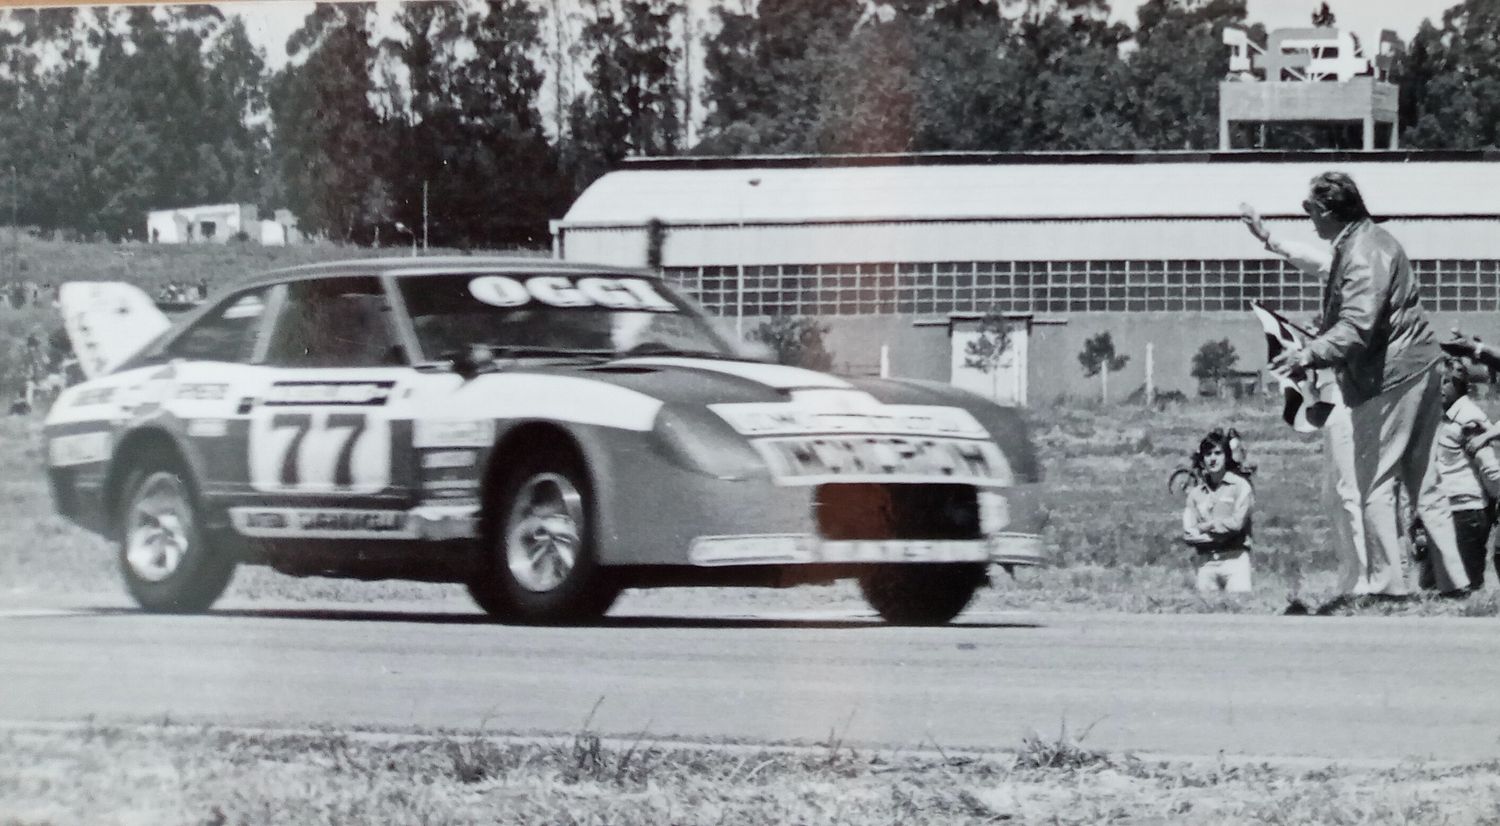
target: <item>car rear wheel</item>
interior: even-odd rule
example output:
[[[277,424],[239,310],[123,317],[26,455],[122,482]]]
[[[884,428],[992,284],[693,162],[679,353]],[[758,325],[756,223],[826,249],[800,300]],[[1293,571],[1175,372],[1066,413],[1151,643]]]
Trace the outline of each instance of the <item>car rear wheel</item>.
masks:
[[[484,610],[502,621],[529,623],[582,622],[597,619],[605,613],[619,592],[605,582],[595,556],[591,505],[586,479],[575,462],[556,454],[526,461],[511,474],[496,504],[503,515],[486,535],[486,554],[480,577],[469,583],[470,594]]]
[[[184,473],[166,465],[137,472],[126,482],[118,524],[119,562],[128,592],[147,611],[167,613],[193,613],[207,610],[225,590],[234,572],[235,560],[211,548],[203,539],[196,500]]]
[[[937,625],[949,622],[964,610],[986,580],[986,567],[981,564],[892,564],[878,567],[859,577],[860,589],[867,602],[882,618],[891,623],[906,625]]]

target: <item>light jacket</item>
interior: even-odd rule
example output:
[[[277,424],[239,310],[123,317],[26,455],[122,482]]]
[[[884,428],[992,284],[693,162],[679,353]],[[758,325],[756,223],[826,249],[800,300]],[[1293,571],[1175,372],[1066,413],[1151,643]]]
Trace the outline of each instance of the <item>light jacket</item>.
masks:
[[[1329,276],[1325,284],[1319,333],[1306,347],[1310,367],[1337,367],[1344,398],[1351,406],[1361,404],[1436,363],[1440,356],[1436,338],[1420,301],[1417,283],[1405,252],[1395,238],[1367,218],[1350,225],[1335,242]]]
[[[1490,423],[1476,403],[1469,396],[1459,396],[1447,409],[1437,435],[1437,444],[1433,459],[1437,467],[1439,487],[1448,498],[1451,510],[1471,510],[1485,508],[1493,498],[1500,494],[1500,463],[1492,446],[1487,446],[1471,457],[1465,450],[1465,425],[1475,425],[1487,429]]]
[[[1191,543],[1201,551],[1240,549],[1250,548],[1251,526],[1251,511],[1253,504],[1253,491],[1249,482],[1233,472],[1226,472],[1219,486],[1212,489],[1203,484],[1188,490],[1183,516],[1183,528],[1185,533],[1197,532],[1206,535],[1208,541]]]

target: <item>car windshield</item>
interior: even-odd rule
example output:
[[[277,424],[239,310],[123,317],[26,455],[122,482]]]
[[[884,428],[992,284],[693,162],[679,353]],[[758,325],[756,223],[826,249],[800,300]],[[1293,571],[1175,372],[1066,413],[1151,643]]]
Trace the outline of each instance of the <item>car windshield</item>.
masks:
[[[425,360],[444,358],[475,345],[488,345],[503,354],[616,356],[620,355],[681,354],[733,357],[733,350],[714,330],[700,309],[655,279],[619,274],[509,274],[478,273],[398,276],[396,281],[409,313]]]

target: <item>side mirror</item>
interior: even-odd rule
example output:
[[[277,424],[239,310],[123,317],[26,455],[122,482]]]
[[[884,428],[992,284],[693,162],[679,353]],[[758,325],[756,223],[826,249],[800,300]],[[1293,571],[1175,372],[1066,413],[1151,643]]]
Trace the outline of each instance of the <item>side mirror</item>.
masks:
[[[453,371],[466,381],[473,379],[483,368],[493,363],[495,356],[491,346],[480,344],[474,344],[454,352],[450,358]]]

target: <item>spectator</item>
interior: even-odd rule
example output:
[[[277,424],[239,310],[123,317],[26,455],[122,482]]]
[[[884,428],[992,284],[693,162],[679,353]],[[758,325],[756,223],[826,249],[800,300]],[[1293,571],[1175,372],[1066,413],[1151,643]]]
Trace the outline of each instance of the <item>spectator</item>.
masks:
[[[1321,429],[1324,439],[1325,468],[1322,495],[1332,521],[1335,551],[1339,564],[1338,592],[1346,594],[1362,593],[1365,589],[1364,575],[1368,568],[1368,554],[1365,540],[1363,510],[1355,470],[1354,435],[1349,409],[1343,402],[1341,392],[1334,386],[1324,399],[1336,404]],[[1249,231],[1271,252],[1305,273],[1327,282],[1332,258],[1331,250],[1326,246],[1299,244],[1274,238],[1256,211],[1248,205],[1240,204],[1241,216]],[[1314,328],[1322,328],[1321,323],[1314,321]]]
[[[1352,590],[1334,602],[1349,602],[1366,593],[1385,599],[1404,599],[1410,596],[1403,565],[1405,555],[1396,512],[1396,487],[1404,487],[1415,505],[1433,546],[1440,590],[1453,593],[1466,591],[1469,583],[1459,558],[1451,513],[1439,486],[1433,456],[1442,414],[1438,343],[1420,301],[1417,283],[1402,245],[1373,222],[1355,182],[1346,173],[1328,172],[1313,178],[1303,206],[1319,236],[1333,243],[1333,259],[1323,297],[1323,311],[1318,335],[1301,350],[1286,350],[1270,364],[1273,370],[1295,372],[1307,368],[1335,367],[1352,422],[1356,477],[1360,490],[1369,564]]]
[[[1500,494],[1500,461],[1489,446],[1484,446],[1470,453],[1466,445],[1467,436],[1489,431],[1490,423],[1479,407],[1469,396],[1470,384],[1465,365],[1458,359],[1447,359],[1444,364],[1442,383],[1443,422],[1438,433],[1435,457],[1441,487],[1447,498],[1453,521],[1459,554],[1472,591],[1482,587],[1495,501]]]
[[[1247,471],[1236,459],[1236,454],[1243,455],[1231,435],[1216,429],[1203,438],[1193,458],[1183,515],[1183,540],[1196,551],[1197,585],[1199,591],[1242,593],[1252,591],[1252,580],[1250,558],[1253,494]]]

